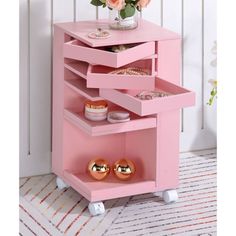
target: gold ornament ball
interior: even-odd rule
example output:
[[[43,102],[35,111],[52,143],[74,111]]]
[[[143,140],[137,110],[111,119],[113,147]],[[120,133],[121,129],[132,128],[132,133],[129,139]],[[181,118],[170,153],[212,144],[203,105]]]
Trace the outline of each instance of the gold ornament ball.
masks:
[[[135,165],[131,160],[126,159],[123,159],[116,161],[113,167],[114,175],[115,173],[116,177],[120,179],[121,180],[128,180],[134,175],[136,170]]]
[[[95,160],[91,160],[88,164],[88,171],[92,178],[94,178],[96,180],[101,180],[105,179],[108,175],[110,171],[110,167],[108,162],[106,160],[102,159],[93,159]]]

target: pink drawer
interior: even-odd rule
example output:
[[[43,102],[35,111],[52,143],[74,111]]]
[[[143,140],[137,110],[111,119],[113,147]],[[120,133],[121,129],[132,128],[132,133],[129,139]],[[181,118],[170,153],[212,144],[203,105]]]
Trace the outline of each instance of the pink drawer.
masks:
[[[195,104],[195,93],[184,88],[171,83],[166,81],[162,79],[157,78],[156,81],[155,91],[163,92],[169,94],[169,96],[155,98],[151,100],[141,100],[135,96],[144,90],[127,90],[105,89],[100,89],[100,96],[114,103],[135,113],[141,116],[144,116],[177,109],[185,107],[192,106]]]
[[[64,57],[78,60],[85,61],[92,64],[98,64],[107,66],[117,68],[146,57],[155,54],[155,42],[149,42],[132,45],[130,48],[118,53],[107,51],[107,47],[92,48],[85,44],[77,40],[73,40],[64,44]]]
[[[137,61],[120,68],[116,69],[109,67],[98,65],[90,65],[88,69],[87,78],[87,88],[101,88],[124,89],[145,89],[150,90],[155,89],[155,74],[156,76],[155,67],[155,58],[151,59],[146,59]],[[111,73],[112,71],[123,70],[128,68],[137,68],[146,72],[147,72],[147,75],[129,75],[115,74]]]

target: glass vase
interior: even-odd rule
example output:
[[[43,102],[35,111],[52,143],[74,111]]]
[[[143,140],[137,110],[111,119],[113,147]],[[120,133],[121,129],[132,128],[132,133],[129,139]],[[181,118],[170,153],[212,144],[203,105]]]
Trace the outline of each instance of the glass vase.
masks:
[[[110,9],[112,10],[109,10],[109,26],[111,29],[118,30],[129,30],[137,28],[138,24],[138,15],[137,10],[135,10],[135,14],[133,16],[122,19],[121,14],[120,16],[120,11],[114,9]]]

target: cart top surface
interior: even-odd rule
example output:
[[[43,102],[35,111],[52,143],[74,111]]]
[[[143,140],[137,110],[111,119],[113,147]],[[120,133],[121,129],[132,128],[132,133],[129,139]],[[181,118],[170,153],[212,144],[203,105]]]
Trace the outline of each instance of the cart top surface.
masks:
[[[165,29],[160,26],[145,20],[141,19],[139,21],[139,25],[136,29],[132,30],[113,30],[109,29],[108,20],[88,21],[71,22],[63,23],[58,23],[54,25],[60,28],[68,34],[92,47],[96,47],[120,44],[127,44],[136,42],[138,43],[152,41],[158,41],[180,39],[180,35],[172,31]],[[88,33],[95,31],[99,28],[109,30],[111,34],[111,37],[104,39],[93,39],[88,37]]]

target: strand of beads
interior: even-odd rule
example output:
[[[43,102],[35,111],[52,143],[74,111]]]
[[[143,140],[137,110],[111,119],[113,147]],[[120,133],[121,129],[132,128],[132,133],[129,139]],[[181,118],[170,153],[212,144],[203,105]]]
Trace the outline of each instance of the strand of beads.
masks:
[[[141,68],[137,68],[133,67],[135,68],[128,68],[118,69],[110,72],[109,74],[127,75],[146,75],[150,74],[147,72],[149,71]]]
[[[136,95],[135,97],[139,98],[141,100],[150,100],[160,97],[158,98],[162,97],[166,97],[170,95],[170,94],[164,92],[154,91],[142,91],[142,92]]]

